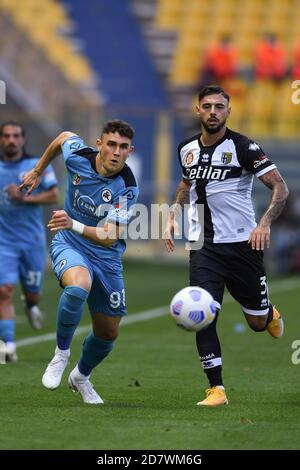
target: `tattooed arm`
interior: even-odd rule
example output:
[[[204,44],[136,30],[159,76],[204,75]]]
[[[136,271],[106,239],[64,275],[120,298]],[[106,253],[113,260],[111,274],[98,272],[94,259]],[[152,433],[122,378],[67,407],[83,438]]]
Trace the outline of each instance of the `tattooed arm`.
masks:
[[[187,180],[183,178],[179,184],[177,188],[174,204],[171,207],[168,217],[167,225],[164,233],[165,245],[168,252],[174,251],[174,243],[173,234],[178,235],[179,233],[179,229],[178,225],[176,221],[176,214],[180,213],[185,204],[189,204],[189,195],[191,183]]]
[[[251,233],[248,241],[251,245],[252,249],[262,250],[266,247],[269,248],[270,244],[270,226],[273,221],[277,219],[284,207],[289,193],[288,187],[278,171],[276,169],[266,173],[259,178],[268,188],[272,189],[272,196],[270,204],[257,226]]]
[[[173,206],[178,204],[182,207],[184,207],[184,205],[189,203],[189,195],[191,184],[188,180],[184,179],[182,179],[177,188],[175,199]]]

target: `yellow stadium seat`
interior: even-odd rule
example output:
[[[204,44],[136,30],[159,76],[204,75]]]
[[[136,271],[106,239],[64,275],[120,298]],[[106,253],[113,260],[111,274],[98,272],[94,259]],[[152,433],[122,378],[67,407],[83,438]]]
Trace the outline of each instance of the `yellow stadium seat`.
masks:
[[[73,25],[64,8],[63,4],[55,0],[22,0],[22,9],[18,0],[0,0],[0,9],[10,15],[16,26],[22,29],[30,38],[33,43],[44,50],[49,60],[62,70],[67,79],[76,84],[85,84],[93,82],[95,79],[94,74],[85,57],[79,52],[75,50],[72,40],[73,39],[64,34],[72,31]],[[35,25],[34,29],[32,26],[33,22]]]

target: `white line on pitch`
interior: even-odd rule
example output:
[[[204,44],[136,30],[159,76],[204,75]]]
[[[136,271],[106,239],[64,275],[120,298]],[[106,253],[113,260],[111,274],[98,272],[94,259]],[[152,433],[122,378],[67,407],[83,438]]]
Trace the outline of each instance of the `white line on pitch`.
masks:
[[[144,311],[129,315],[122,319],[121,326],[132,324],[149,320],[163,316],[168,312],[169,306],[165,305],[157,308]],[[295,289],[295,288],[300,287],[300,277],[295,278],[275,281],[270,284],[270,292],[275,294]],[[54,340],[56,339],[56,332],[22,339],[16,341],[16,346],[19,347],[28,346]],[[88,326],[82,326],[77,328],[74,336],[76,336],[90,331],[91,327],[90,325]],[[234,302],[234,300],[228,293],[224,297],[223,303],[227,303]]]

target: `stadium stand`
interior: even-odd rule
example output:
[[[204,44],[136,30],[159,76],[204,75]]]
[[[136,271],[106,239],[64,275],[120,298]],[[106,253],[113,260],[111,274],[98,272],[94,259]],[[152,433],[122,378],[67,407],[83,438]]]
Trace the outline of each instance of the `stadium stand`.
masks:
[[[288,78],[275,85],[270,80],[263,83],[253,80],[253,63],[255,46],[264,33],[271,32],[278,37],[286,52],[289,68],[292,68],[293,55],[299,38],[297,26],[300,21],[299,1],[295,0],[274,1],[268,0],[218,0],[213,3],[191,0],[187,3],[183,0],[143,0],[139,2],[132,0],[136,11],[142,20],[143,5],[147,5],[148,23],[151,10],[153,24],[158,31],[173,34],[172,46],[167,60],[170,64],[167,76],[167,86],[173,99],[173,105],[188,129],[194,126],[190,116],[198,83],[201,76],[204,58],[208,45],[227,34],[231,36],[238,52],[240,67],[240,78],[227,85],[233,97],[233,104],[236,112],[231,122],[242,131],[260,137],[272,136],[277,137],[297,138],[300,121],[300,113],[289,97],[292,95],[291,82]],[[250,109],[244,114],[246,102]],[[280,113],[278,106],[280,102]]]
[[[16,26],[23,30],[29,37],[31,41],[43,50],[49,60],[51,61],[62,70],[68,80],[75,84],[86,86],[92,85],[95,80],[95,75],[86,58],[76,49],[76,45],[69,34],[73,29],[72,23],[69,18],[63,5],[54,0],[45,0],[41,2],[37,0],[23,0],[21,9],[18,1],[14,0],[0,0],[0,9],[11,17]]]
[[[51,137],[63,129],[67,128],[82,132],[94,138],[96,128],[98,129],[102,111],[102,97],[97,87],[99,82],[98,78],[86,59],[77,47],[80,43],[74,34],[74,26],[63,6],[55,0],[47,0],[42,3],[35,0],[23,0],[21,9],[19,3],[14,0],[0,0],[0,26],[2,37],[0,44],[0,77],[8,84],[7,89],[10,99],[7,103],[5,110],[5,119],[9,115],[19,119],[25,124],[33,119],[41,130],[41,134]],[[56,55],[58,50],[60,55],[58,60]],[[16,106],[10,105],[12,99]]]

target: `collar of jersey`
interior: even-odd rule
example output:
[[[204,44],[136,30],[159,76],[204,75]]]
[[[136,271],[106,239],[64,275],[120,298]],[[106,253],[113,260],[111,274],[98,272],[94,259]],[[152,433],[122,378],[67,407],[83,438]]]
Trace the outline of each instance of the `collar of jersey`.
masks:
[[[226,130],[224,136],[213,144],[208,146],[204,146],[201,142],[200,140],[202,133],[199,134],[198,141],[199,148],[206,149],[215,147],[219,145],[228,138],[229,130],[226,126]]]

